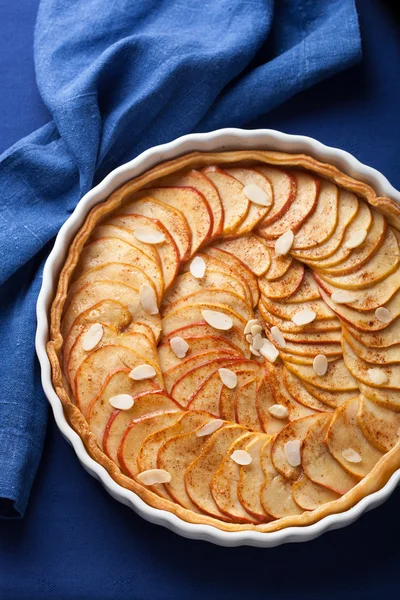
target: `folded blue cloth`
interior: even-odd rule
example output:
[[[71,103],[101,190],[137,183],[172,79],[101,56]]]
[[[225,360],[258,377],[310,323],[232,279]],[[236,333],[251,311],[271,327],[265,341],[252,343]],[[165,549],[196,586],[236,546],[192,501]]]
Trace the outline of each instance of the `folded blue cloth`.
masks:
[[[356,63],[361,57],[360,38],[354,0],[253,0],[247,3],[240,0],[139,0],[67,2],[63,0],[41,0],[35,34],[35,62],[39,91],[52,116],[52,121],[15,145],[0,157],[0,357],[0,516],[23,516],[40,457],[46,425],[47,404],[40,386],[38,367],[34,354],[35,304],[40,285],[42,266],[52,240],[83,194],[115,167],[147,148],[192,131],[205,131],[225,126],[241,126],[275,107],[298,92]]]

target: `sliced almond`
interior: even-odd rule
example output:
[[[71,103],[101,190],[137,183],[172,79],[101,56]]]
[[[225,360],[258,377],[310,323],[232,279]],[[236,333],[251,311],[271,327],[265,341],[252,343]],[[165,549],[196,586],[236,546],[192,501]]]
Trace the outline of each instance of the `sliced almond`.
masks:
[[[273,343],[266,339],[263,339],[263,344],[260,350],[261,355],[266,358],[269,362],[273,363],[277,359],[279,355],[279,351],[278,350],[274,345]]]
[[[342,454],[343,458],[347,461],[351,463],[359,463],[363,460],[362,459],[361,455],[353,449],[352,448],[348,448],[344,450],[343,449]]]
[[[262,332],[262,328],[261,325],[257,324],[258,325],[253,325],[251,328],[251,334],[252,336],[256,336],[256,335],[261,333]]]
[[[147,486],[157,484],[167,483],[171,481],[171,474],[167,471],[163,469],[150,469],[139,473],[136,477],[137,481],[138,481],[142,484]]]
[[[250,348],[250,352],[254,355],[258,357],[261,357],[260,351],[253,347],[255,346],[251,345],[250,344],[249,350]]]
[[[368,376],[372,383],[376,385],[381,385],[387,382],[388,381],[388,377],[385,372],[381,369],[377,368],[370,368],[372,369],[368,369]]]
[[[138,380],[136,381],[142,380],[149,379],[155,376],[156,372],[154,368],[150,365],[146,364],[143,364],[136,367],[129,373],[129,377],[134,380]]]
[[[257,319],[252,319],[248,321],[244,330],[244,334],[250,334],[251,332],[252,327],[256,325],[259,325],[259,323]]]
[[[288,409],[284,406],[279,404],[275,404],[271,406],[270,406],[268,410],[270,414],[274,417],[278,419],[286,419],[288,416]]]
[[[286,459],[288,463],[291,467],[295,467],[300,466],[301,462],[300,448],[301,442],[297,440],[291,440],[285,443],[284,447],[284,451]]]
[[[149,283],[142,283],[139,292],[140,302],[145,312],[151,315],[158,314],[159,310],[158,308],[156,294],[154,290]]]
[[[196,432],[196,437],[203,437],[205,436],[210,435],[216,431],[223,425],[224,421],[221,419],[213,419],[207,423]]]
[[[277,239],[275,243],[275,251],[276,255],[281,256],[286,255],[290,250],[293,244],[294,239],[294,235],[292,230],[288,230]]]
[[[94,323],[87,331],[84,335],[82,341],[82,347],[84,351],[89,351],[95,348],[102,338],[104,332],[103,327],[100,323]]]
[[[286,341],[281,332],[277,326],[273,326],[271,329],[271,335],[274,340],[281,348],[285,348],[286,346]]]
[[[239,465],[244,466],[251,464],[252,460],[251,456],[247,451],[243,450],[235,450],[231,455],[231,459],[236,463]]]
[[[245,196],[252,202],[258,205],[265,206],[269,206],[272,204],[272,200],[269,196],[261,187],[254,183],[248,183],[243,189]]]
[[[226,368],[221,368],[218,370],[220,377],[220,378],[224,385],[230,389],[234,389],[237,385],[237,381],[238,381],[236,373]]]
[[[183,358],[187,355],[186,354],[189,349],[189,344],[182,337],[178,336],[174,337],[170,340],[170,346],[173,352],[177,358]]]
[[[292,320],[296,325],[300,326],[308,324],[314,321],[316,317],[316,313],[314,311],[307,309],[303,309],[305,310],[300,311],[293,316]]]
[[[328,361],[326,356],[322,354],[319,354],[314,358],[313,363],[313,368],[316,374],[321,377],[325,375],[327,371],[328,367]]]
[[[393,320],[393,316],[391,312],[387,309],[384,307],[378,307],[375,311],[375,316],[377,320],[383,323],[389,323]]]
[[[334,292],[331,296],[331,300],[338,304],[349,304],[356,301],[357,300],[356,296],[344,290],[342,291]]]
[[[137,228],[134,232],[135,237],[141,242],[149,244],[159,244],[165,242],[165,236],[162,232],[152,228],[148,227],[141,228]]]
[[[259,351],[263,345],[263,339],[260,333],[257,333],[253,338],[252,347]]]
[[[216,329],[225,331],[231,329],[233,325],[233,320],[228,316],[223,313],[216,311],[206,309],[201,311],[203,317],[207,324]]]
[[[351,235],[351,237],[345,242],[344,246],[350,249],[353,249],[359,246],[364,242],[366,238],[368,233],[366,229],[361,229],[356,231]]]
[[[121,394],[114,396],[109,399],[109,404],[115,408],[121,410],[128,410],[133,407],[134,403],[134,399],[131,395],[127,394]]]
[[[247,334],[246,337],[246,341],[250,344],[252,344],[253,338],[254,337],[250,334]]]
[[[192,276],[198,279],[200,279],[204,277],[206,269],[206,262],[204,261],[202,257],[196,256],[192,261],[190,265],[190,272]]]

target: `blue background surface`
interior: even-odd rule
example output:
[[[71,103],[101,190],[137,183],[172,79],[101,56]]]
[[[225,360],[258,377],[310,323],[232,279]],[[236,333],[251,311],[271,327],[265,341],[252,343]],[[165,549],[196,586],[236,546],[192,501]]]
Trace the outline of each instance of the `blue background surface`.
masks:
[[[72,450],[57,431],[54,421],[50,418],[44,454],[24,520],[0,522],[0,598],[6,600],[110,598],[158,599],[235,598],[291,599],[325,598],[398,598],[398,581],[400,513],[397,507],[400,492],[396,492],[386,504],[370,513],[349,528],[331,533],[305,545],[289,545],[270,550],[248,548],[226,549],[184,539],[140,519],[129,509],[116,502],[80,466]],[[400,94],[400,28],[383,4],[375,0],[358,0],[364,57],[362,64],[301,94],[250,126],[276,128],[286,132],[310,135],[328,144],[348,150],[362,161],[382,171],[396,187],[400,188],[398,145],[400,138],[399,98]],[[0,0],[0,152],[47,121],[48,116],[35,87],[32,46],[37,0],[14,3],[9,0]]]

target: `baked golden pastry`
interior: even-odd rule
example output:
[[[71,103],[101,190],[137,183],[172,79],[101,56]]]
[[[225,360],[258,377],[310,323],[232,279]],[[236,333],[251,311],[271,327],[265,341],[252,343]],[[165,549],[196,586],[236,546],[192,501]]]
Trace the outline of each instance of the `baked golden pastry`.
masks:
[[[271,531],[290,526],[311,524],[325,516],[348,509],[366,495],[380,489],[400,464],[400,318],[400,210],[390,198],[379,197],[370,186],[308,156],[258,151],[190,154],[160,165],[122,186],[91,212],[73,242],[61,273],[51,312],[51,338],[48,345],[54,384],[68,419],[91,455],[121,485],[133,491],[151,506],[173,512],[186,521],[213,525],[228,532],[249,529]]]

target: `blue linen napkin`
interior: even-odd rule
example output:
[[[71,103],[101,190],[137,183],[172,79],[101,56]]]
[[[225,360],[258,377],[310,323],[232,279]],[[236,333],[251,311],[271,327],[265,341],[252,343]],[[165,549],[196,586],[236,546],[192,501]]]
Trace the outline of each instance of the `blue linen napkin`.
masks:
[[[35,304],[40,286],[42,267],[53,238],[82,195],[111,170],[147,148],[192,131],[204,131],[226,126],[241,126],[272,109],[300,91],[358,62],[362,56],[355,0],[280,0],[274,4],[273,0],[163,0],[73,1],[41,0],[35,34],[35,65],[39,90],[53,120],[15,145],[0,157],[0,516],[9,517],[23,516],[40,459],[46,424],[47,404],[40,386],[38,367],[34,354]]]

